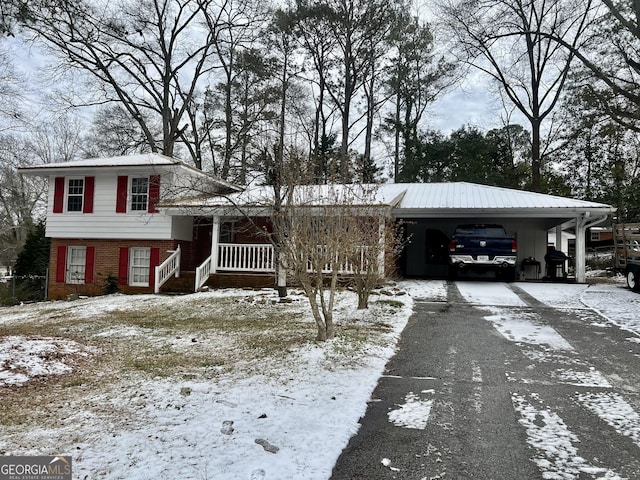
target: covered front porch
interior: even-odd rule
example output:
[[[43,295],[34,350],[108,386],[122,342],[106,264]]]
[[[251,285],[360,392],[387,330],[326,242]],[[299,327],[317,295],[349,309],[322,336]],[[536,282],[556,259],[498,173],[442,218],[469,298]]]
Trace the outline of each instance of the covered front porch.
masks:
[[[197,292],[207,285],[214,287],[260,287],[275,286],[277,269],[275,248],[265,233],[271,231],[270,220],[265,217],[250,218],[213,216],[194,218],[193,238],[192,242],[184,242],[160,265],[156,267],[154,292],[159,293],[167,281],[179,286],[176,290]],[[348,276],[355,273],[357,266],[350,263],[341,261],[338,268],[340,275]],[[384,272],[384,258],[378,258],[378,271]],[[331,273],[332,266],[327,264],[322,273]],[[360,252],[360,264],[364,263],[364,248]],[[179,283],[173,279],[183,278]]]

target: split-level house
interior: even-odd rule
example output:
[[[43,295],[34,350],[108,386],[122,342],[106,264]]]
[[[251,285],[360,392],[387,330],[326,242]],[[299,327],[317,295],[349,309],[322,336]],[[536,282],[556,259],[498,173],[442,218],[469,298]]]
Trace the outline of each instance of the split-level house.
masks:
[[[206,283],[212,286],[275,286],[273,248],[268,239],[273,211],[273,190],[265,187],[242,188],[220,180],[175,159],[156,154],[141,154],[121,157],[105,158],[23,167],[20,172],[48,177],[49,185],[45,235],[51,238],[48,294],[50,299],[63,298],[71,294],[98,295],[107,280],[117,279],[120,291],[127,293],[150,293],[169,288],[177,276],[184,282],[180,288],[195,292]],[[575,281],[585,282],[585,232],[589,227],[603,222],[616,210],[609,205],[537,193],[460,182],[424,184],[385,184],[377,186],[350,186],[351,191],[369,192],[353,201],[367,202],[377,213],[380,223],[401,222],[407,244],[393,269],[380,258],[380,272],[399,271],[403,277],[446,277],[448,244],[456,225],[468,223],[500,223],[517,238],[520,279],[539,279],[541,268],[536,271],[524,267],[542,263],[551,237],[560,245],[565,232],[575,235]],[[311,206],[331,206],[326,186],[304,187],[305,200]]]
[[[192,268],[193,261],[191,244],[195,242],[193,217],[187,216],[170,216],[158,209],[160,199],[195,192],[223,195],[240,189],[210,176],[177,160],[156,154],[143,154],[123,157],[106,158],[31,166],[20,169],[23,174],[35,174],[48,177],[48,197],[46,219],[46,236],[51,238],[48,294],[49,298],[64,298],[70,294],[97,295],[109,277],[117,279],[120,291],[127,293],[143,293],[156,291],[158,266],[173,257],[172,274],[177,266]]]

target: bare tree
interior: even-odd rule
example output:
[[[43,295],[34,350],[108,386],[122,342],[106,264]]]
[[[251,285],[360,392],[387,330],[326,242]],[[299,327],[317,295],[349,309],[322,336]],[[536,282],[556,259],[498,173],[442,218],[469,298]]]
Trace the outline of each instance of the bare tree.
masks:
[[[150,148],[138,124],[121,105],[109,105],[99,108],[94,115],[88,131],[82,138],[82,153],[85,158],[94,158],[104,156],[117,156],[140,152],[140,153],[149,152]],[[155,135],[161,135],[157,131]]]
[[[568,76],[574,55],[553,38],[562,38],[563,42],[575,49],[581,45],[590,16],[591,0],[552,2],[541,0],[491,0],[484,2],[476,0],[462,0],[446,3],[441,6],[445,21],[456,39],[462,60],[484,72],[499,83],[509,99],[528,120],[532,131],[531,167],[532,173],[531,186],[535,191],[541,188],[541,171],[544,161],[541,155],[542,124],[555,108]]]
[[[46,199],[46,181],[42,178],[30,176],[24,176],[17,171],[17,167],[31,164],[44,163],[34,148],[35,143],[20,136],[4,134],[0,138],[0,258],[7,264],[13,264],[24,242],[29,231],[39,217],[43,218]],[[44,152],[40,148],[40,156]]]
[[[394,180],[399,181],[402,152],[406,162],[413,163],[416,152],[415,146],[419,141],[420,125],[428,108],[437,97],[454,84],[457,79],[455,65],[436,53],[433,33],[430,26],[414,16],[403,14],[398,17],[390,36],[389,44],[391,48],[390,73],[386,80],[386,86],[393,108],[385,119],[387,128],[394,136],[393,151]]]
[[[328,91],[331,74],[336,62],[334,53],[337,43],[331,32],[330,23],[330,8],[324,3],[312,2],[305,0],[299,0],[297,4],[296,17],[297,21],[295,30],[297,40],[302,46],[303,52],[314,67],[303,74],[308,81],[315,86],[314,107],[314,118],[311,136],[310,158],[315,166],[315,183],[327,183],[331,176],[327,158],[327,142],[333,135],[330,120],[335,109],[328,106]]]
[[[350,220],[347,234],[350,239],[351,250],[346,252],[347,263],[351,266],[351,271],[346,280],[354,289],[358,297],[358,309],[367,309],[369,304],[369,298],[374,289],[379,286],[388,275],[392,274],[396,260],[405,244],[400,224],[396,224],[392,218],[390,210],[384,207],[375,205],[375,193],[378,189],[374,186],[370,185],[364,193],[371,205],[363,205],[351,214],[355,214]]]
[[[98,87],[86,101],[92,104],[118,103],[137,122],[150,149],[168,155],[174,155],[176,144],[189,126],[187,111],[195,105],[194,100],[204,79],[218,65],[212,60],[214,41],[221,27],[219,14],[231,0],[220,0],[221,5],[212,0],[121,0],[105,3],[97,3],[84,0],[53,2],[45,0],[18,1],[20,11],[25,12],[23,26],[46,44],[63,64],[86,73],[98,83]],[[201,158],[195,156],[191,159],[197,167],[201,167]],[[158,129],[161,133],[159,139],[156,134]]]
[[[286,231],[278,233],[282,238],[282,254],[287,268],[306,292],[317,328],[317,341],[325,341],[335,337],[335,327],[333,314],[336,294],[341,279],[345,281],[352,279],[358,290],[360,308],[366,308],[370,291],[384,276],[384,225],[379,218],[384,218],[385,209],[371,206],[369,189],[332,184],[321,186],[300,186],[292,190],[282,211],[286,219]]]
[[[267,20],[267,10],[261,4],[248,0],[227,0],[220,7],[216,19],[208,15],[208,29],[214,33],[212,39],[216,60],[219,66],[220,79],[214,87],[209,90],[210,104],[220,113],[212,117],[211,126],[214,130],[214,147],[220,155],[219,177],[228,180],[234,162],[244,143],[244,132],[237,126],[242,120],[237,118],[239,113],[234,104],[234,95],[237,99],[237,89],[241,87],[242,76],[255,64],[245,62],[248,58],[244,53],[255,46]]]
[[[32,151],[32,155],[37,163],[51,163],[71,161],[77,158],[80,150],[82,141],[81,134],[83,127],[79,119],[67,114],[46,120],[35,126],[31,126],[30,131],[27,137],[27,141]]]
[[[23,121],[23,114],[20,108],[19,102],[24,92],[24,84],[15,70],[9,54],[4,49],[0,38],[0,132],[16,126],[16,124]]]
[[[578,46],[555,32],[548,32],[549,38],[565,47],[570,53],[580,60],[588,73],[582,75],[582,85],[599,104],[600,109],[626,128],[640,132],[640,59],[640,4],[637,0],[615,2],[611,0],[601,0],[593,15],[589,27],[590,41]]]
[[[400,5],[398,1],[374,0],[327,0],[326,4],[329,11],[329,25],[339,53],[335,63],[340,65],[339,73],[328,86],[328,92],[340,115],[341,126],[340,159],[339,173],[343,183],[351,179],[349,160],[349,152],[352,141],[353,109],[357,93],[363,86],[367,76],[371,76],[372,61],[378,58],[371,52],[385,40],[390,30]]]

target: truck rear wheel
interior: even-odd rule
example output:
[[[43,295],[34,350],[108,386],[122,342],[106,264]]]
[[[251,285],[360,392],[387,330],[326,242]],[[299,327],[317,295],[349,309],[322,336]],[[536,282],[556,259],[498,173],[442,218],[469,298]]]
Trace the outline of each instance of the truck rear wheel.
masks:
[[[514,282],[515,282],[517,278],[516,269],[515,267],[508,267],[505,272],[505,281],[509,283]]]
[[[640,286],[639,269],[631,267],[633,268],[628,269],[626,275],[626,279],[627,285],[631,290],[636,292],[640,292]]]
[[[448,274],[448,280],[450,281],[454,281],[456,280],[458,276],[459,268],[455,265],[449,265]]]

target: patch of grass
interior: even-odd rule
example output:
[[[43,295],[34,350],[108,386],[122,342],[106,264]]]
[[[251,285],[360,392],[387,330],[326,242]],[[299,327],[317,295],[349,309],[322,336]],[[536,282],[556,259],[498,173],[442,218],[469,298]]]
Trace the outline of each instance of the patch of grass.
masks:
[[[184,305],[184,308],[154,308],[132,311],[113,311],[103,317],[101,321],[103,331],[116,332],[107,336],[93,338],[101,347],[112,350],[119,369],[128,372],[135,372],[147,375],[165,377],[197,372],[208,377],[213,373],[232,370],[236,363],[259,360],[269,357],[281,358],[287,355],[292,347],[305,344],[314,335],[314,326],[302,320],[302,313],[288,310],[285,315],[278,309],[271,309],[245,303],[232,298],[219,300],[213,305],[206,303]],[[144,329],[138,335],[118,335],[114,325]]]
[[[404,305],[404,303],[400,301],[396,300],[388,299],[381,299],[376,302],[375,303],[396,308],[402,308]]]
[[[175,350],[171,347],[166,345],[156,349],[148,349],[144,351],[130,352],[122,357],[120,368],[125,371],[143,373],[155,377],[169,377],[186,371],[191,372],[206,369],[216,368],[225,366],[225,359],[208,354],[199,353],[181,352]],[[196,379],[196,375],[192,373],[191,377]]]
[[[75,376],[61,383],[64,388],[69,388],[78,387],[84,385],[86,385],[89,381],[85,378],[80,376],[76,377]]]
[[[80,374],[75,374],[37,378],[26,384],[18,386],[0,388],[0,425],[24,427],[31,424],[40,426],[59,423],[60,419],[68,417],[74,413],[73,408],[69,406],[79,397],[84,397],[88,392],[96,391],[101,387],[98,379],[89,376],[90,372],[85,371]]]

